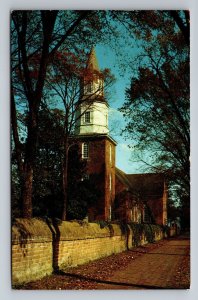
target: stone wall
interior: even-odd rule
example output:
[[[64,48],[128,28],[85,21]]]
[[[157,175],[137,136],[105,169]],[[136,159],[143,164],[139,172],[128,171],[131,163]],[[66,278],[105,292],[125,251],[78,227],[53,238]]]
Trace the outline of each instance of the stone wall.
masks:
[[[135,240],[133,227],[129,226],[123,230],[119,225],[114,224],[101,228],[99,224],[93,223],[64,222],[56,223],[47,222],[37,219],[17,219],[12,228],[12,285],[20,284],[38,279],[50,274],[55,270],[83,264],[112,254],[121,252],[135,246]],[[155,225],[154,239],[159,240],[163,238],[163,233],[161,227]],[[148,242],[147,236],[143,229],[139,238],[140,244],[144,244]]]

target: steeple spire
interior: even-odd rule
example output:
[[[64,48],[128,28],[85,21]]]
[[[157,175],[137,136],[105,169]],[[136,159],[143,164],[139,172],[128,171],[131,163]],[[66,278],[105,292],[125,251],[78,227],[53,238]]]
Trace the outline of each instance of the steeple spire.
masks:
[[[92,48],[89,55],[87,63],[87,69],[94,71],[99,71],[97,72],[101,71],[99,69],[98,61],[97,60],[96,53],[94,47],[92,47]]]

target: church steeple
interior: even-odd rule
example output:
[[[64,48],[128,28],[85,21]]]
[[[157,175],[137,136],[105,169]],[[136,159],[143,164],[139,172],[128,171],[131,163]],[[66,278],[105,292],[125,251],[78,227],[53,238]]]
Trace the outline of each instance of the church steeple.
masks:
[[[89,207],[88,212],[89,221],[96,220],[111,220],[111,207],[113,204],[115,196],[115,150],[116,142],[109,136],[108,121],[108,104],[104,97],[104,78],[102,73],[99,68],[96,53],[94,48],[92,48],[87,59],[85,71],[81,81],[81,92],[80,99],[76,113],[76,123],[75,132],[83,160],[86,160],[86,165],[88,178],[92,178],[94,184],[100,193],[100,195],[93,205]]]
[[[96,71],[100,72],[100,71],[97,59],[96,54],[94,47],[92,47],[91,51],[88,58],[87,65],[86,67],[88,67],[86,68],[92,71]]]
[[[104,79],[100,71],[95,50],[96,49],[92,48],[88,57],[85,74],[82,80],[82,93],[79,108],[76,115],[76,131],[75,129],[76,134],[109,134],[108,123],[108,105],[104,97]]]
[[[83,89],[83,100],[84,100],[89,97],[89,101],[95,100],[104,102],[105,101],[104,96],[104,78],[102,73],[100,70],[97,58],[95,48],[94,50],[93,46],[88,56],[85,74],[82,81]]]

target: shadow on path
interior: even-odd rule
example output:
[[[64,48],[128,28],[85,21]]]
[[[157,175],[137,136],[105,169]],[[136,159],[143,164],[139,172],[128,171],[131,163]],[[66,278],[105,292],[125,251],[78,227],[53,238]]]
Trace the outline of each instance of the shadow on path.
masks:
[[[168,247],[181,247],[186,248],[187,245],[183,244],[178,244],[170,245],[169,243]]]
[[[137,253],[152,255],[158,255],[169,256],[167,255],[174,256],[190,256],[190,254],[185,254],[175,253],[171,253],[155,252],[146,252],[133,250],[129,250],[130,252]]]
[[[94,278],[88,277],[82,275],[70,273],[67,273],[63,271],[59,271],[55,274],[58,275],[72,277],[72,278],[84,280],[101,284],[111,285],[120,286],[120,290],[122,286],[128,287],[132,287],[142,289],[175,289],[175,287],[169,286],[166,287],[149,285],[137,284],[123,282],[119,282],[106,280],[102,280]],[[178,289],[185,289],[182,287]]]

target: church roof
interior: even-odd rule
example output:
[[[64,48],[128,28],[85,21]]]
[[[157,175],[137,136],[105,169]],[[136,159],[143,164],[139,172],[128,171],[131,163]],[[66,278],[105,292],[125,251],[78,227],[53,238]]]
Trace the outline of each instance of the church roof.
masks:
[[[88,57],[87,65],[87,69],[97,71],[99,72],[100,71],[97,59],[96,54],[94,47],[92,47],[91,51]]]
[[[157,173],[134,174],[126,174],[122,171],[120,169],[116,168],[116,177],[125,185],[132,191],[138,194],[142,199],[143,200],[146,198],[150,197],[154,198],[158,198],[163,196],[165,179],[163,174]]]
[[[133,190],[133,187],[130,182],[128,178],[127,179],[127,174],[126,174],[121,170],[117,168],[116,169],[116,176],[120,182],[121,182],[125,185],[131,190]]]

